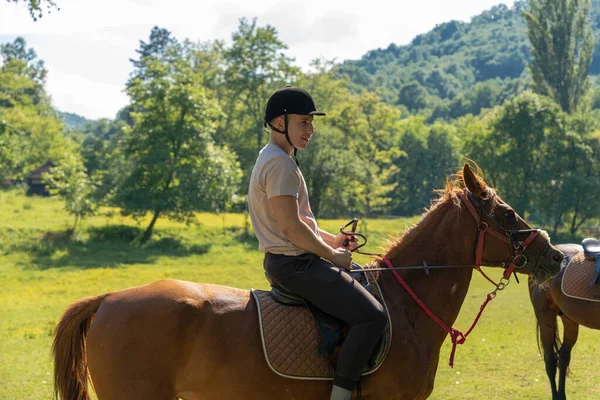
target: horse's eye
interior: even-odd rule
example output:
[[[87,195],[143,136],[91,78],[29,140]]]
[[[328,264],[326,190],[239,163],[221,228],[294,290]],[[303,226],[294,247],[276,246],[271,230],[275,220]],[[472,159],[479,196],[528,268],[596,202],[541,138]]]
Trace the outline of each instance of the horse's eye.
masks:
[[[510,210],[505,213],[505,215],[506,219],[510,222],[512,222],[516,221],[516,215],[513,210]]]

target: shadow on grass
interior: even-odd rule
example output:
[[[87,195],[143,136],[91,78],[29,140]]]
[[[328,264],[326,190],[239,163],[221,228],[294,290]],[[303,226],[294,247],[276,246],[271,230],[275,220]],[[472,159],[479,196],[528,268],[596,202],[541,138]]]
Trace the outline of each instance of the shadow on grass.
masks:
[[[253,232],[247,232],[244,228],[240,227],[228,227],[225,229],[227,235],[232,238],[233,241],[238,244],[244,245],[245,248],[250,249],[258,249],[259,242],[256,236]]]
[[[121,225],[111,225],[103,227],[95,227],[88,230],[89,238],[83,241],[58,235],[58,239],[43,239],[21,246],[17,250],[29,253],[33,256],[29,265],[30,269],[44,270],[52,268],[75,267],[82,269],[116,267],[128,264],[142,264],[153,263],[160,257],[185,257],[204,254],[210,250],[212,244],[186,244],[176,238],[168,237],[153,239],[145,243],[139,242],[144,230],[136,227]]]

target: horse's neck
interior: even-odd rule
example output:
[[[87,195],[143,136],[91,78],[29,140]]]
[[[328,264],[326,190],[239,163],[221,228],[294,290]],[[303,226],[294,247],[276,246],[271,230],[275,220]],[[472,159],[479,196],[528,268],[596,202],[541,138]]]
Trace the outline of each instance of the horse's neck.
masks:
[[[404,236],[399,244],[389,253],[392,264],[397,267],[428,264],[433,266],[446,265],[466,265],[474,263],[473,247],[475,232],[474,222],[465,218],[464,212],[460,219],[456,216],[457,211],[452,204],[443,205],[432,211],[414,228]],[[472,268],[431,269],[428,275],[424,270],[401,271],[400,275],[427,307],[449,327],[454,324],[467,293],[472,275]],[[394,325],[399,324],[398,328],[402,331],[416,325],[418,331],[419,324],[430,318],[407,293],[396,280],[391,272],[382,272],[380,281]],[[437,335],[428,336],[434,346],[443,342],[446,334],[441,328],[436,330]],[[410,322],[409,326],[401,326],[406,322]],[[453,217],[447,213],[455,213]]]

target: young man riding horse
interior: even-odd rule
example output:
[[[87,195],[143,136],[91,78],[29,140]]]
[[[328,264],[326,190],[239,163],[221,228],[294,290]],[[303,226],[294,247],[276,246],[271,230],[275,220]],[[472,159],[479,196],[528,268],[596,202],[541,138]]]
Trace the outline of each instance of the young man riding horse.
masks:
[[[248,203],[252,224],[259,242],[259,249],[265,253],[264,268],[275,281],[289,291],[302,297],[329,314],[342,320],[350,326],[348,334],[340,350],[333,382],[332,400],[349,399],[372,352],[385,327],[387,320],[383,306],[345,271],[351,270],[351,251],[357,244],[350,240],[345,247],[344,242],[349,238],[344,234],[333,235],[319,228],[312,212],[304,178],[295,158],[297,149],[304,150],[315,133],[313,125],[313,116],[325,116],[323,112],[318,111],[310,94],[302,88],[286,86],[273,94],[268,100],[264,121],[265,128],[270,127],[270,141],[260,152],[252,172],[249,188]]]

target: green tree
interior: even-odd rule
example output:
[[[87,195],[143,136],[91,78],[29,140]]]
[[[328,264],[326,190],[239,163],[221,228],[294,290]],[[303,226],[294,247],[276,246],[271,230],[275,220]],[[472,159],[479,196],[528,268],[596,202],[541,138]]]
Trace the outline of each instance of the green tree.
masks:
[[[316,59],[312,64],[314,71],[300,78],[299,85],[307,89],[315,99],[319,108],[327,111],[327,116],[315,120],[317,134],[311,139],[312,143],[299,157],[311,196],[311,207],[322,216],[370,215],[386,212],[389,208],[389,194],[391,187],[387,183],[388,169],[392,167],[389,161],[389,152],[399,131],[400,112],[396,108],[383,103],[377,95],[364,91],[358,95],[351,92],[347,79],[340,79],[331,73],[332,62]]]
[[[151,237],[155,221],[162,215],[181,221],[192,221],[194,211],[215,209],[226,206],[237,189],[241,172],[234,153],[223,147],[216,146],[210,137],[223,113],[204,86],[201,72],[194,69],[188,52],[165,29],[153,28],[149,44],[142,43],[140,47],[140,58],[135,63],[136,69],[127,83],[126,90],[131,99],[131,116],[135,124],[126,130],[123,151],[130,163],[127,174],[122,180],[113,197],[115,204],[121,206],[124,213],[139,216],[152,212],[152,219],[141,240],[147,240]]]
[[[556,235],[558,228],[567,222],[571,235],[575,235],[584,222],[600,216],[600,202],[590,200],[600,197],[600,188],[598,184],[598,175],[600,171],[600,147],[598,139],[590,136],[588,131],[572,131],[574,121],[570,121],[567,132],[562,134],[554,140],[554,145],[548,151],[543,167],[547,176],[544,180],[548,182],[545,188],[548,195],[536,197],[535,201],[537,210],[543,220],[552,222],[552,235]]]
[[[425,183],[427,174],[424,161],[427,151],[424,139],[425,132],[419,132],[411,129],[406,131],[402,136],[398,145],[402,152],[392,160],[398,171],[392,177],[395,187],[392,193],[392,213],[396,215],[411,216],[420,213],[426,207],[431,196],[428,192]],[[421,129],[425,130],[424,125]]]
[[[597,138],[585,138],[583,145],[588,148],[584,151],[585,157],[578,158],[577,169],[571,171],[569,185],[565,188],[565,192],[570,193],[573,200],[570,210],[571,210],[569,228],[571,235],[575,235],[581,226],[586,222],[592,219],[600,217],[600,202],[592,200],[600,198],[600,187],[598,184],[598,176],[600,176],[600,140]]]
[[[600,202],[589,200],[600,198],[600,188],[597,183],[600,172],[600,147],[597,140],[583,140],[576,134],[571,134],[564,154],[568,155],[562,174],[556,179],[557,193],[549,198],[556,200],[548,208],[554,218],[553,230],[555,235],[560,223],[569,221],[569,232],[574,236],[582,225],[588,220],[600,217]]]
[[[42,177],[48,186],[51,195],[57,195],[65,201],[65,211],[75,217],[71,230],[76,231],[80,222],[87,217],[94,214],[96,207],[93,194],[95,187],[87,173],[82,161],[78,156],[67,153],[59,164]]]
[[[412,111],[417,111],[427,107],[428,103],[427,98],[428,98],[428,94],[425,88],[416,81],[411,81],[400,88],[397,104],[401,104],[405,106]]]
[[[238,29],[232,36],[232,46],[223,49],[223,56],[226,67],[224,78],[228,92],[227,101],[223,102],[224,110],[227,116],[226,122],[220,130],[219,135],[232,143],[234,149],[240,157],[246,173],[246,182],[258,152],[266,142],[267,136],[263,127],[264,110],[266,105],[266,101],[273,91],[285,85],[294,83],[299,71],[297,67],[292,66],[292,60],[282,52],[288,47],[278,38],[277,30],[271,26],[259,27],[255,18],[251,22],[242,17],[239,23]]]
[[[25,41],[19,37],[13,42],[0,46],[0,55],[2,63],[0,67],[0,121],[4,127],[0,147],[3,160],[0,164],[0,179],[11,179],[20,180],[46,160],[58,163],[66,151],[76,152],[76,144],[63,135],[63,125],[56,116],[44,87],[46,71],[41,60],[37,60],[35,52],[27,47]]]
[[[131,171],[132,164],[128,162],[123,144],[126,142],[126,130],[135,123],[131,120],[129,106],[119,112],[117,118],[113,121],[102,119],[94,122],[85,127],[80,152],[87,171],[97,184],[95,195],[96,201],[101,204],[109,202],[115,189],[121,185],[124,179]]]
[[[540,202],[536,200],[541,196],[547,196],[553,192],[551,175],[561,167],[550,155],[565,135],[564,117],[559,107],[549,98],[528,91],[506,102],[504,106],[489,119],[489,130],[484,129],[485,135],[470,135],[464,142],[465,155],[475,161],[491,176],[491,180],[501,192],[503,197],[510,203],[521,216],[540,209]]]
[[[9,107],[13,106],[17,103],[24,105],[30,104],[41,108],[41,111],[51,112],[50,100],[45,91],[44,86],[46,82],[47,72],[44,65],[44,61],[37,58],[37,54],[32,48],[28,48],[25,40],[21,37],[17,37],[12,43],[7,43],[0,45],[0,71],[3,75],[3,81],[11,80],[15,81],[11,86],[6,82],[0,81],[0,107]]]
[[[8,124],[3,119],[0,123],[0,179],[6,178],[6,171],[13,170],[16,156],[14,153],[13,147],[11,145],[14,133],[10,130]]]
[[[533,61],[530,66],[534,83],[534,90],[540,94],[550,96],[560,105],[563,111],[570,113],[577,111],[585,104],[585,99],[590,85],[588,75],[594,48],[594,40],[590,22],[588,18],[590,7],[590,0],[528,0],[528,11],[522,11],[527,23]]]
[[[0,45],[0,57],[2,57],[2,67],[3,71],[8,71],[27,77],[40,85],[44,85],[47,77],[47,71],[44,65],[44,61],[37,58],[37,55],[33,48],[28,48],[25,39],[21,37],[17,37],[14,42]]]

